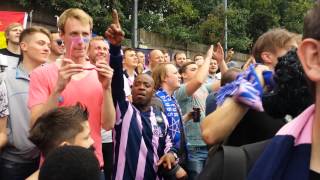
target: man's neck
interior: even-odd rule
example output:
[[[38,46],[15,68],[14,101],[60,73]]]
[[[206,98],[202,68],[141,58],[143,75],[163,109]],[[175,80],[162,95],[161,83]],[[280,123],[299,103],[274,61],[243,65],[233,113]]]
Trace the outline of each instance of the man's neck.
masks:
[[[150,111],[151,105],[150,107],[150,103],[149,103],[146,105],[141,105],[133,103],[133,104],[139,111],[144,112]]]
[[[83,64],[87,63],[87,61],[85,57],[80,57],[82,58],[73,58],[71,59],[75,62],[73,63],[79,64]]]
[[[209,73],[210,76],[214,77],[216,74],[217,73]]]
[[[24,57],[22,62],[23,68],[27,73],[29,73],[36,68],[41,65],[41,64],[33,60],[28,57]]]
[[[162,87],[165,92],[166,90],[166,93],[170,96],[172,96],[174,91],[175,90],[173,90],[165,84],[164,83]]]
[[[12,42],[8,42],[8,46],[7,47],[8,51],[9,51],[15,54],[20,55],[20,49],[19,45],[11,43]]]
[[[50,63],[51,62],[55,62],[56,60],[57,59],[61,56],[54,53],[52,53],[52,50],[48,59]]]
[[[135,71],[134,70],[136,69],[132,68],[126,67],[125,68],[126,71],[129,76],[130,77],[134,76]]]
[[[310,168],[315,171],[318,172],[320,172],[320,108],[320,95],[317,95],[316,99],[315,110],[314,118],[312,128],[312,134],[311,157]]]

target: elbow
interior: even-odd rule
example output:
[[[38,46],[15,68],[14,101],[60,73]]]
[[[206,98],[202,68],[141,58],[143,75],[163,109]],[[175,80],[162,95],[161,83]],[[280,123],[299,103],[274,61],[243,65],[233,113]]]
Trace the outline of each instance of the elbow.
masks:
[[[108,131],[113,129],[115,124],[113,123],[104,123],[104,121],[102,124],[102,128],[107,131]]]
[[[218,137],[216,133],[214,133],[214,131],[208,127],[203,127],[205,126],[201,125],[201,135],[204,142],[208,145],[213,145],[221,143],[224,140],[220,140],[222,139]]]

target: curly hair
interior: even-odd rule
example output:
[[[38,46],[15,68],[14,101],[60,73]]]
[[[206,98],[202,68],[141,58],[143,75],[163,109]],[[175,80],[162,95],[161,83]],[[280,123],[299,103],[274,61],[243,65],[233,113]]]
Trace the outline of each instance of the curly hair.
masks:
[[[279,58],[278,59],[278,63],[275,68],[274,80],[276,84],[272,92],[268,93],[263,96],[263,105],[266,112],[270,115],[276,118],[282,118],[287,114],[295,117],[314,102],[312,94],[309,90],[309,86],[302,66],[296,52],[296,49],[292,49],[285,55]]]

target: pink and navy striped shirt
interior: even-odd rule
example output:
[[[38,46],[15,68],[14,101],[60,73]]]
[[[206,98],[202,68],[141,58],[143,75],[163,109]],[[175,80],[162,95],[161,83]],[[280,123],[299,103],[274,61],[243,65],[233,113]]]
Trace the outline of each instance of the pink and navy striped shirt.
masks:
[[[162,179],[161,175],[158,172],[157,162],[164,154],[170,151],[175,151],[172,147],[172,143],[169,135],[168,134],[168,122],[164,114],[159,109],[151,107],[148,112],[141,112],[130,103],[126,101],[125,94],[123,90],[123,81],[122,58],[120,54],[120,47],[110,46],[110,52],[112,57],[109,65],[114,69],[114,73],[112,81],[112,95],[117,111],[117,118],[114,130],[114,136],[113,136],[115,144],[114,164],[113,179],[119,180],[134,179],[143,180]]]

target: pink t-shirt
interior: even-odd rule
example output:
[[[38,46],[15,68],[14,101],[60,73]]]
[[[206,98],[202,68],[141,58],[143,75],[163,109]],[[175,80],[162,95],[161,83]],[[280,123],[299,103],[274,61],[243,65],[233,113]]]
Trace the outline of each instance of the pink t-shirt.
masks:
[[[103,90],[96,71],[92,69],[85,77],[80,80],[73,80],[73,79],[69,82],[59,98],[59,106],[67,106],[74,105],[79,102],[87,107],[89,114],[89,124],[91,132],[91,136],[94,141],[95,152],[102,168],[103,164],[102,148],[100,131],[101,129],[101,109],[103,97]],[[33,70],[30,76],[30,83],[29,94],[28,107],[30,108],[36,105],[45,103],[56,85],[58,78],[58,66],[54,63],[46,64],[37,68]]]

